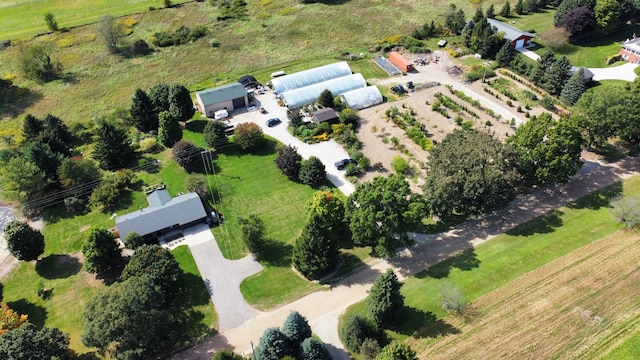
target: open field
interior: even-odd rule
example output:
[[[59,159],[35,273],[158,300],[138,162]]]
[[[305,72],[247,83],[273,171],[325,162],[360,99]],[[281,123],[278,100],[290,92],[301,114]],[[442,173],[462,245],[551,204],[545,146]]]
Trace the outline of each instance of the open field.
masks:
[[[49,32],[44,19],[44,13],[53,13],[60,28],[69,28],[99,21],[104,15],[109,14],[115,17],[139,12],[148,11],[150,7],[163,8],[163,2],[158,0],[117,0],[113,1],[107,0],[93,0],[89,2],[69,0],[0,0],[0,23],[2,27],[0,31],[0,39],[15,39]],[[185,1],[175,0],[172,4],[178,4]]]
[[[495,290],[473,302],[476,315],[466,323],[457,318],[447,319],[447,323],[458,332],[441,337],[430,346],[420,340],[408,342],[418,351],[420,358],[438,359],[525,358],[550,359],[594,359],[606,354],[640,328],[640,304],[637,290],[640,286],[640,271],[637,266],[640,259],[640,233],[619,231],[569,253]]]

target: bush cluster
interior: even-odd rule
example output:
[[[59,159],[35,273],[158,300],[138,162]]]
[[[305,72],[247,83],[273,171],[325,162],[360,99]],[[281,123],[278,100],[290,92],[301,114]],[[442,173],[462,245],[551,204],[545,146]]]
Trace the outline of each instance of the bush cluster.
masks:
[[[156,32],[151,39],[151,43],[160,47],[165,47],[185,44],[196,40],[205,36],[207,31],[205,26],[201,25],[198,25],[192,29],[185,26],[181,26],[173,32]]]

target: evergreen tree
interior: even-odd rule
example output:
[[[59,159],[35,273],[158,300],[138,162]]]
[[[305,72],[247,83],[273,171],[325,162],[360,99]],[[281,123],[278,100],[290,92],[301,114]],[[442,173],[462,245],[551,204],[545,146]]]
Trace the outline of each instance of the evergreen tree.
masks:
[[[509,1],[507,0],[504,4],[502,8],[501,7],[500,16],[507,18],[511,17],[511,6]]]
[[[526,0],[525,5],[524,3],[525,11],[529,13],[534,13],[538,11],[539,9],[539,5],[538,0]]]
[[[226,131],[225,126],[221,121],[209,121],[205,126],[203,133],[205,141],[209,147],[215,150],[219,149],[224,146],[228,144],[228,139],[226,135]]]
[[[299,173],[299,180],[303,183],[309,185],[314,185],[320,182],[325,179],[326,173],[326,169],[324,165],[319,158],[312,156],[307,160],[302,160],[301,167]]]
[[[373,285],[366,300],[366,307],[367,315],[379,326],[388,326],[398,323],[404,304],[404,298],[400,293],[401,284],[392,269],[388,269],[385,273],[378,276]]]
[[[59,118],[48,113],[43,120],[44,129],[38,136],[37,141],[48,144],[51,150],[55,153],[61,154],[65,157],[70,156],[70,150],[73,146],[72,144],[73,138],[66,124]]]
[[[329,353],[324,343],[312,337],[309,337],[302,342],[299,353],[300,359],[307,360],[333,360]]]
[[[254,254],[256,258],[260,258],[264,251],[268,240],[264,237],[265,227],[263,220],[256,215],[252,214],[245,218],[241,217],[238,218],[238,222],[244,244],[249,251]]]
[[[321,93],[317,101],[319,105],[323,107],[328,108],[326,107],[333,108],[334,106],[334,97],[330,90],[326,89],[321,92]]]
[[[306,277],[313,280],[318,279],[325,275],[335,268],[337,264],[339,256],[339,249],[338,242],[325,220],[319,214],[313,214],[309,219],[303,230],[301,235],[296,241],[293,251],[293,264],[296,269]]]
[[[148,95],[152,102],[156,115],[163,111],[169,111],[170,109],[169,95],[170,89],[169,85],[163,83],[159,83],[149,88]]]
[[[158,117],[154,110],[154,105],[146,92],[138,88],[135,92],[132,100],[132,104],[130,110],[131,117],[135,127],[142,132],[158,131]]]
[[[586,86],[584,78],[584,68],[580,68],[578,71],[573,74],[564,87],[561,92],[560,96],[561,100],[570,105],[575,104],[581,96],[586,90]]]
[[[397,341],[393,341],[388,345],[384,347],[376,357],[375,360],[418,360],[416,352],[412,350],[409,346],[402,343],[398,343]]]
[[[500,49],[496,55],[495,59],[498,63],[500,67],[505,67],[509,66],[516,56],[517,55],[515,49],[511,45],[510,41],[505,41],[503,45]]]
[[[548,69],[545,73],[542,83],[542,87],[546,89],[550,94],[555,95],[559,95],[570,76],[571,65],[568,59],[564,56],[554,62]]]
[[[100,167],[105,170],[116,170],[125,167],[133,157],[134,151],[130,144],[126,130],[109,121],[101,120],[98,125],[96,132],[97,137],[92,154],[92,157],[98,162]]]
[[[472,19],[475,25],[486,19],[482,8],[481,6],[477,8],[475,13]]]
[[[84,258],[84,265],[86,270],[91,273],[101,273],[110,269],[122,260],[119,246],[112,233],[105,229],[94,226],[87,230],[81,248]]]
[[[189,93],[188,89],[182,85],[175,85],[170,87],[169,94],[169,110],[172,116],[178,120],[185,122],[189,120],[193,117],[195,113],[195,109]]]
[[[531,79],[534,84],[541,86],[544,78],[546,74],[550,67],[554,64],[556,60],[554,54],[552,50],[547,50],[538,60]]]
[[[264,332],[261,338],[260,338],[258,347],[256,350],[257,358],[261,360],[280,360],[285,356],[290,354],[291,350],[288,345],[288,341],[286,335],[276,328],[267,328]]]
[[[445,25],[453,34],[458,35],[460,34],[466,23],[466,19],[463,9],[457,9],[456,4],[450,4],[449,11],[445,21]]]
[[[516,14],[521,15],[523,15],[525,12],[525,6],[523,0],[518,0],[515,6],[514,11],[515,9]]]
[[[37,139],[40,134],[44,129],[44,125],[42,121],[38,119],[34,116],[30,114],[27,114],[23,122],[23,134],[26,141],[33,140]]]
[[[30,141],[22,146],[20,152],[29,160],[41,169],[49,181],[56,182],[57,180],[57,171],[64,158],[62,154],[55,153],[51,150],[50,146],[46,143],[34,141]]]
[[[492,4],[490,4],[486,11],[486,18],[490,18],[492,19],[496,17],[494,5]]]
[[[312,331],[310,327],[306,318],[296,311],[291,311],[283,324],[281,329],[282,333],[286,336],[289,341],[289,345],[294,352],[298,349],[304,340],[312,336]]]
[[[162,144],[167,147],[172,147],[176,143],[182,139],[183,133],[182,129],[179,123],[177,118],[173,117],[171,113],[167,111],[162,111],[159,115],[159,120],[158,141]]]

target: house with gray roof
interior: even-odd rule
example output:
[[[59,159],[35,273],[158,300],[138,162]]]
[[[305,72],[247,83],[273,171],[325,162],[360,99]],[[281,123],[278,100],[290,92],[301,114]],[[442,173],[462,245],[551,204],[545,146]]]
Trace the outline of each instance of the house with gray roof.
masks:
[[[487,21],[496,32],[504,33],[504,38],[510,41],[513,48],[517,49],[521,48],[525,48],[531,45],[531,39],[536,37],[534,34],[520,30],[507,24],[495,19],[488,18]]]
[[[190,226],[208,221],[208,217],[201,199],[195,192],[179,195],[172,198],[166,189],[158,189],[148,194],[147,199],[149,206],[133,212],[121,216],[117,216],[115,220],[120,239],[125,239],[128,234],[132,232],[136,232],[146,240],[156,240],[160,237],[170,234],[181,234],[182,230]]]
[[[216,111],[221,110],[227,110],[230,114],[233,110],[248,106],[249,102],[248,93],[244,86],[239,82],[233,83],[196,92],[196,99],[200,112],[208,118],[213,118]]]

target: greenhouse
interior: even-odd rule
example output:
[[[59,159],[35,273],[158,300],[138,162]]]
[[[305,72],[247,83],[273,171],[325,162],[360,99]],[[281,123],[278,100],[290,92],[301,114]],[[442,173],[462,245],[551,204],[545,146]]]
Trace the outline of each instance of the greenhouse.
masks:
[[[383,102],[383,98],[377,86],[367,86],[367,87],[354,90],[343,93],[340,97],[343,102],[350,108],[358,110],[373,106],[379,104]]]
[[[353,74],[349,66],[345,61],[331,64],[310,69],[272,79],[269,83],[276,95],[289,91],[315,84],[325,81]]]
[[[362,75],[358,73],[353,75],[345,76],[289,91],[279,95],[279,99],[290,109],[294,109],[299,108],[305,105],[313,103],[317,101],[322,91],[329,90],[335,96],[342,94],[349,91],[361,88],[365,88],[367,85]]]

